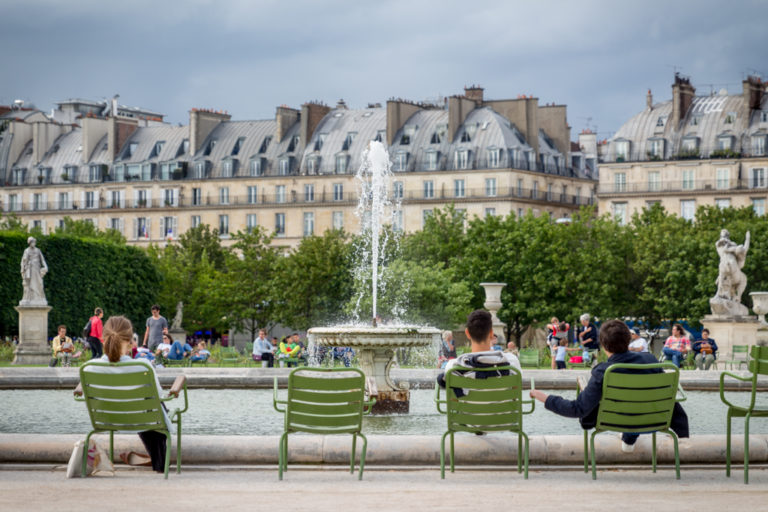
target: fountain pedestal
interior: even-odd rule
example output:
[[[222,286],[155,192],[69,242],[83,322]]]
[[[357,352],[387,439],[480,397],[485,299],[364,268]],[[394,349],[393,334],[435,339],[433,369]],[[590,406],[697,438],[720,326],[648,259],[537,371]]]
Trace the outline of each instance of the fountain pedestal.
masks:
[[[377,399],[371,414],[408,413],[410,393],[407,386],[399,385],[392,380],[390,373],[394,361],[395,349],[399,348],[418,347],[432,345],[436,346],[440,341],[440,331],[433,328],[399,327],[345,327],[311,328],[308,332],[308,342],[323,346],[336,347],[352,347],[357,353],[361,369],[366,376],[368,395]]]

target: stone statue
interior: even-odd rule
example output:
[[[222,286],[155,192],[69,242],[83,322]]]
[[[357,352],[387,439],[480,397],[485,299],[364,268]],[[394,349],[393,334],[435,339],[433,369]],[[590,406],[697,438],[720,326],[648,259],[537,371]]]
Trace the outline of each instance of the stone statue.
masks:
[[[179,301],[176,306],[176,312],[170,328],[171,331],[182,331],[183,303],[182,301]]]
[[[741,271],[744,265],[750,242],[750,232],[746,233],[744,245],[739,245],[731,241],[729,230],[723,229],[720,234],[720,238],[716,243],[716,249],[720,259],[718,276],[716,281],[717,291],[715,296],[710,301],[713,315],[748,316],[748,309],[741,302],[741,297],[747,285],[746,275]]]
[[[32,237],[27,238],[28,247],[24,252],[21,261],[21,270],[23,289],[23,296],[19,304],[21,306],[47,306],[47,302],[44,291],[43,278],[48,270],[47,265],[42,253],[36,246],[36,239]]]

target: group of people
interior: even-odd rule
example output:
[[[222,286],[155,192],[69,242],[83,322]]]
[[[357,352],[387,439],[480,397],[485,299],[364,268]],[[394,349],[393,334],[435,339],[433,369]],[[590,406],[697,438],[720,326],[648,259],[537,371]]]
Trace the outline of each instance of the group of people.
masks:
[[[530,397],[544,403],[545,408],[561,416],[578,418],[583,428],[593,428],[596,423],[598,407],[602,394],[603,377],[607,368],[614,363],[651,364],[658,362],[654,356],[647,352],[638,352],[629,349],[632,338],[630,330],[625,323],[619,320],[611,320],[603,324],[598,337],[595,329],[599,345],[608,357],[607,361],[594,366],[591,372],[592,376],[586,388],[573,401],[538,390],[530,390]],[[521,370],[518,358],[509,351],[492,350],[492,340],[493,332],[491,315],[485,310],[476,310],[468,316],[465,332],[470,341],[471,351],[447,362],[445,368],[446,373],[456,366],[468,368],[487,368],[495,366],[509,366]],[[670,428],[681,438],[689,436],[688,418],[683,408],[676,403]],[[629,433],[622,433],[622,451],[632,452],[639,434]],[[446,387],[445,373],[440,373],[437,378],[438,386]],[[464,377],[479,378],[481,372],[470,371],[464,373]],[[484,378],[493,378],[495,372],[482,372]],[[464,392],[460,389],[452,389],[457,396],[462,396]],[[660,372],[660,369],[649,369],[646,373]],[[496,375],[502,375],[502,369]]]
[[[285,360],[285,364],[289,367],[295,367],[299,361],[306,363],[309,358],[306,345],[301,340],[299,334],[294,332],[291,335],[285,336],[280,340],[276,337],[268,338],[266,329],[260,329],[257,338],[253,341],[252,360],[259,362],[266,362],[266,366],[272,368],[275,364],[275,360]]]
[[[597,334],[598,330],[588,313],[584,313],[579,317],[580,325],[575,332],[575,338],[578,343],[574,346],[569,346],[569,338],[571,331],[571,326],[567,322],[561,321],[556,317],[552,317],[547,327],[547,343],[550,348],[551,356],[551,367],[558,370],[566,368],[566,359],[573,363],[594,363],[593,357],[599,346]],[[568,356],[572,352],[577,355]]]

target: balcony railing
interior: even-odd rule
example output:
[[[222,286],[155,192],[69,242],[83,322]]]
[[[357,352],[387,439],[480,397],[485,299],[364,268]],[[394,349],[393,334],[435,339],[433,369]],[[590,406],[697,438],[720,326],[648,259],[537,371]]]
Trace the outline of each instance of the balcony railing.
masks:
[[[598,193],[605,195],[623,194],[684,193],[698,193],[702,192],[721,193],[726,193],[730,191],[739,191],[761,189],[766,189],[765,183],[759,185],[751,180],[740,179],[718,180],[710,180],[696,179],[688,181],[670,181],[650,182],[612,183],[599,185]]]

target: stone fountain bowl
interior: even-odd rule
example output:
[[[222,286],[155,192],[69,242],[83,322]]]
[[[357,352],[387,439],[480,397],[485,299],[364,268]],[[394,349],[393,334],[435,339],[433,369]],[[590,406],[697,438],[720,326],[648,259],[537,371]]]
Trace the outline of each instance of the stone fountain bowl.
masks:
[[[398,326],[364,327],[359,326],[340,326],[336,327],[315,327],[308,330],[308,342],[324,346],[355,347],[365,348],[388,347],[393,348],[426,346],[441,342],[441,331],[432,327]]]

